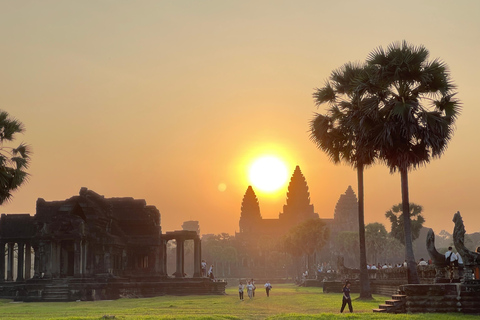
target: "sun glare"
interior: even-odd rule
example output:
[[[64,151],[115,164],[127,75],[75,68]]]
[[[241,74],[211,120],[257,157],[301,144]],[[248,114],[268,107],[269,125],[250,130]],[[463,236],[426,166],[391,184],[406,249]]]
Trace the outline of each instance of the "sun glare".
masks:
[[[279,189],[286,183],[288,176],[288,171],[286,166],[284,162],[278,158],[274,156],[264,156],[254,161],[249,170],[249,179],[254,188],[260,190],[264,192],[273,192]]]

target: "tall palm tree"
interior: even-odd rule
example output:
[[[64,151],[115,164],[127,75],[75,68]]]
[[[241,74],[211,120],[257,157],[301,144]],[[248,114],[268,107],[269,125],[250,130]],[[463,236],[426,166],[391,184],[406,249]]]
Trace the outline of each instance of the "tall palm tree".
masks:
[[[311,138],[318,148],[325,152],[334,163],[344,161],[357,169],[358,195],[359,240],[360,252],[360,278],[361,286],[360,299],[372,299],[368,276],[366,254],[364,212],[364,189],[363,176],[364,168],[373,163],[376,157],[376,152],[371,143],[370,132],[375,124],[375,119],[369,116],[370,112],[364,108],[371,105],[370,98],[367,91],[359,89],[359,81],[364,81],[366,73],[365,66],[361,64],[348,63],[333,72],[323,88],[317,89],[313,95],[317,106],[327,103],[329,107],[326,115],[316,114],[310,124]]]
[[[17,133],[23,133],[25,129],[22,123],[19,121],[10,117],[8,113],[0,110],[0,205],[6,201],[10,200],[12,196],[12,192],[18,188],[28,180],[28,174],[26,171],[29,165],[31,150],[26,144],[22,143],[16,148],[6,146],[5,143],[13,141]]]
[[[460,103],[455,97],[455,87],[452,83],[446,64],[438,59],[428,61],[429,51],[423,46],[414,46],[404,41],[390,44],[385,51],[382,46],[372,51],[367,58],[370,73],[369,80],[362,83],[359,90],[366,90],[372,94],[376,101],[371,104],[376,105],[381,125],[375,127],[375,144],[381,158],[387,165],[392,173],[399,171],[401,176],[402,208],[404,218],[406,257],[408,265],[408,283],[419,283],[413,251],[409,205],[408,182],[408,171],[427,164],[431,158],[440,157],[444,152],[453,134],[455,121],[460,111]]]

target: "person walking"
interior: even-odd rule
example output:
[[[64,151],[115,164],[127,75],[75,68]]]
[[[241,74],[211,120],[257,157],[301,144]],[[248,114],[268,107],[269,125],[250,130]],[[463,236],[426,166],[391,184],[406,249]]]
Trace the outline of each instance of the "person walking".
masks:
[[[252,292],[252,297],[255,297],[255,292],[256,288],[255,283],[252,277],[251,281],[252,287],[253,285]]]
[[[266,290],[266,294],[268,298],[269,297],[269,293],[272,288],[271,283],[270,285],[269,281],[267,281],[264,286]]]
[[[247,283],[247,294],[250,299],[254,298],[253,297],[253,286],[251,282],[249,280]]]
[[[244,301],[244,286],[242,282],[240,280],[239,285],[239,295],[240,301]]]
[[[349,309],[352,314],[353,310],[353,309],[351,301],[350,292],[350,285],[351,285],[349,281],[346,281],[346,282],[343,288],[343,297],[342,306],[340,312],[342,314],[347,303],[349,308]]]

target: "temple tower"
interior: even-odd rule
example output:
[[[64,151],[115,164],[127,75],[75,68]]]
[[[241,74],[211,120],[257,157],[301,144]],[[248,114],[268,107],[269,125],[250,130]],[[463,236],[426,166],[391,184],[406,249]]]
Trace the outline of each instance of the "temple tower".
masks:
[[[334,216],[334,222],[336,231],[358,231],[358,201],[356,196],[351,186],[348,187],[345,193],[341,195],[335,207]]]
[[[249,233],[254,232],[259,226],[262,220],[258,200],[252,187],[248,186],[242,202],[241,211],[241,215],[239,223],[240,233]]]
[[[303,221],[310,219],[318,219],[319,215],[314,212],[314,208],[312,204],[310,204],[310,195],[306,180],[301,171],[298,165],[297,165],[292,176],[288,187],[287,196],[287,202],[283,209],[283,213],[279,213],[279,219],[284,221],[291,226],[293,226]]]

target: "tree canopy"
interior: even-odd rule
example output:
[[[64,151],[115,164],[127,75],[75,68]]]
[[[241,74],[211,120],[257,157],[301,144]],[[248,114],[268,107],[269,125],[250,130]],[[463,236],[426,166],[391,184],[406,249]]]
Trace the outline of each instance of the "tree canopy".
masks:
[[[28,169],[30,161],[31,151],[30,147],[26,144],[22,142],[17,148],[8,146],[7,143],[14,141],[18,133],[23,133],[25,129],[24,125],[19,121],[13,118],[5,111],[0,111],[0,205],[6,201],[10,200],[12,196],[12,192],[16,190],[27,181],[29,175],[26,170]]]
[[[310,219],[294,227],[284,236],[283,241],[285,251],[295,256],[306,255],[310,255],[314,252],[323,248],[330,236],[330,230],[326,227],[324,222],[320,219]]]
[[[404,219],[402,209],[402,203],[392,206],[392,209],[388,210],[385,215],[391,222],[391,235],[405,245],[404,223]],[[419,236],[421,230],[425,221],[424,217],[422,215],[423,207],[414,203],[410,203],[410,217],[412,233],[412,241],[416,240]]]

